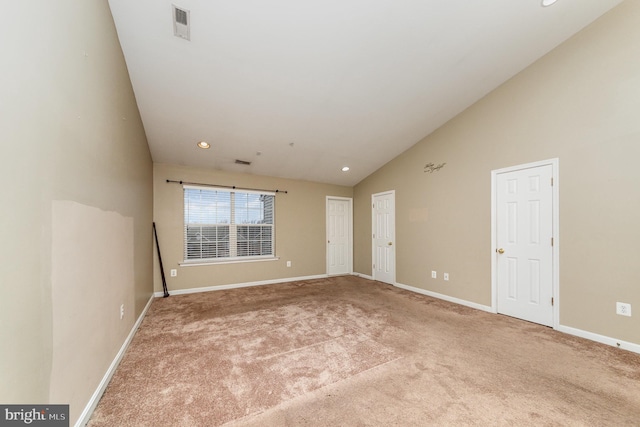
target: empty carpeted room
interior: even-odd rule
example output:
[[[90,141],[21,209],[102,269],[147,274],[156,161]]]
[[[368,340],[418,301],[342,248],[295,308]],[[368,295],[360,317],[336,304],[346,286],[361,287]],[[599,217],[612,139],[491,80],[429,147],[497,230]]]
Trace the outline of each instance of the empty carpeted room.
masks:
[[[346,425],[637,425],[640,419],[640,167],[640,2],[635,0],[508,0],[470,1],[234,2],[195,0],[37,0],[3,4],[9,17],[2,26],[0,112],[2,199],[0,290],[0,406],[0,425],[19,425],[33,409],[69,405],[64,421],[73,426]]]

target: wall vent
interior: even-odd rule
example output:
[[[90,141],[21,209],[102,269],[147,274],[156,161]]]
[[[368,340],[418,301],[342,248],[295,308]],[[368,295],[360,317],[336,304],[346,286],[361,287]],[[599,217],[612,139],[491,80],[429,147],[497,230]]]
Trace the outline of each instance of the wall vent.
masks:
[[[173,16],[173,21],[174,35],[183,39],[190,40],[190,11],[178,7],[172,4]]]
[[[237,159],[235,160],[235,164],[244,165],[251,165],[251,162]]]

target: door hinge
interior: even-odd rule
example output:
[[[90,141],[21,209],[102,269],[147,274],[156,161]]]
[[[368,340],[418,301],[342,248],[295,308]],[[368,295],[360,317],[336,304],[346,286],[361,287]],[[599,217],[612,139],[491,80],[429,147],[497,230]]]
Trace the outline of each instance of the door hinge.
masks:
[[[554,306],[554,299],[552,296],[551,301],[551,305]]]
[[[375,271],[375,264],[373,264],[373,268]]]
[[[551,186],[555,185],[554,184],[554,180],[552,176],[551,178]]]
[[[375,240],[375,233],[372,234],[372,235]]]
[[[552,236],[551,241],[551,245],[553,248],[554,244],[554,239]]]

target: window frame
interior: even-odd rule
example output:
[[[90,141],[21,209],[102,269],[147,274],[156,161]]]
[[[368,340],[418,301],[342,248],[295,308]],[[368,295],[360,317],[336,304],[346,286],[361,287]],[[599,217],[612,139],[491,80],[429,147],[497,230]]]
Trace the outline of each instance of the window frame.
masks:
[[[275,223],[276,210],[275,203],[275,192],[209,186],[183,185],[183,262],[179,264],[183,266],[262,261],[277,260],[276,254]],[[188,258],[188,240],[189,226],[188,219],[187,190],[194,190],[211,192],[225,193],[229,194],[228,211],[224,211],[230,222],[211,224],[211,227],[227,227],[228,231],[227,236],[228,256],[203,258],[201,253],[199,258]],[[255,194],[272,197],[271,218],[271,223],[246,223],[236,222],[236,198],[237,194]],[[252,227],[269,228],[271,253],[263,255],[238,255],[238,230],[242,227]],[[265,209],[262,205],[262,214],[264,219]]]

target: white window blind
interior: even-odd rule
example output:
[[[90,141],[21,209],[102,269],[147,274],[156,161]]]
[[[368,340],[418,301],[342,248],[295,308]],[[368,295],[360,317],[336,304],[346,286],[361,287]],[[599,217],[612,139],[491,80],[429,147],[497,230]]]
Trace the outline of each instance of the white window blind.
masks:
[[[248,191],[247,192],[184,186],[184,261],[238,259],[274,257],[274,194]]]

